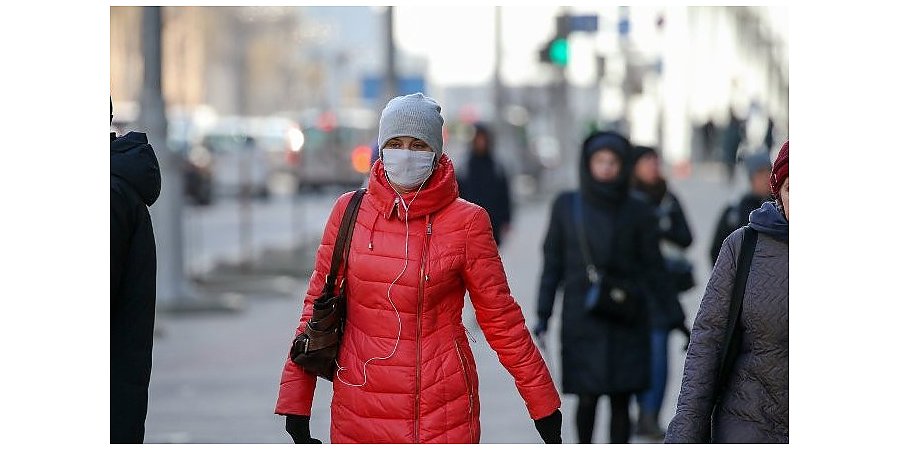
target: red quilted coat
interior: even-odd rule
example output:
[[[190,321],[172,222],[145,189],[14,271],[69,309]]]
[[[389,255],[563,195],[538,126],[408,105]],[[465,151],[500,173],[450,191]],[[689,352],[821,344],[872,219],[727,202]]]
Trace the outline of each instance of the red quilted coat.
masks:
[[[337,363],[343,368],[335,378],[331,410],[331,443],[477,443],[480,438],[478,380],[473,356],[461,320],[465,290],[469,291],[477,319],[491,347],[496,351],[503,366],[510,372],[532,419],[544,418],[560,407],[560,399],[548,370],[529,333],[520,308],[511,295],[485,209],[460,199],[452,162],[444,154],[430,179],[409,207],[409,266],[391,290],[391,298],[399,313],[400,319],[388,299],[388,287],[404,268],[406,231],[405,211],[387,181],[381,160],[375,163],[357,219],[349,258],[347,323]],[[309,415],[317,378],[285,359],[275,414]],[[297,334],[311,315],[312,303],[322,290],[342,214],[352,194],[339,197],[326,226],[305,300]],[[374,359],[363,369],[365,360],[388,356],[396,346],[398,330],[401,336],[394,355],[386,360]],[[414,192],[403,196],[408,205]]]

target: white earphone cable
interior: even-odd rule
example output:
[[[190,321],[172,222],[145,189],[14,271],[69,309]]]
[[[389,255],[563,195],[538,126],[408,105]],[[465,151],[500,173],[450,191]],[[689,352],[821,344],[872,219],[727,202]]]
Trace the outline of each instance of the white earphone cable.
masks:
[[[401,271],[389,286],[387,293],[387,297],[396,314],[398,322],[398,329],[396,341],[392,351],[386,356],[369,358],[363,364],[363,381],[361,384],[349,383],[341,377],[341,372],[347,369],[337,363],[336,377],[345,385],[353,387],[363,387],[367,382],[367,374],[366,367],[371,361],[378,360],[386,360],[394,356],[399,345],[402,328],[399,311],[391,297],[391,291],[394,286],[405,273],[408,267],[409,259],[409,209],[417,197],[426,181],[422,182],[408,206],[404,201],[402,195],[393,188],[406,212],[405,219],[405,228],[406,232],[405,239],[405,251],[404,265]]]

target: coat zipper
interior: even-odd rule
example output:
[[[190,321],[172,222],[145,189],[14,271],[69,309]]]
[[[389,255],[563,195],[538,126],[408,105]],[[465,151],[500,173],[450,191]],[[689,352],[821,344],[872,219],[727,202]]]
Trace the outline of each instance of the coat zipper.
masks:
[[[432,226],[429,214],[426,218],[426,232],[425,241],[423,249],[420,270],[417,310],[416,357],[416,390],[414,410],[415,410],[415,416],[414,442],[419,444],[420,412],[421,382],[421,344],[420,339],[422,331],[422,322],[421,318],[424,300],[424,294],[426,275],[425,271],[429,244],[432,231]]]
[[[474,428],[472,422],[474,414],[474,402],[472,388],[470,382],[468,369],[458,343],[454,340],[455,347],[463,370],[469,403],[469,413],[468,420],[470,435],[470,442],[475,444]]]

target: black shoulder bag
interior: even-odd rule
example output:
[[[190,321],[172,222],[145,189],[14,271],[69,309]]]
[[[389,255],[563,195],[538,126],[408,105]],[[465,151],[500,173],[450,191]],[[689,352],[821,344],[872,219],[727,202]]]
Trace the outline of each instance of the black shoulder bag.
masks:
[[[584,223],[583,207],[581,197],[576,193],[573,197],[572,205],[574,213],[574,219],[580,247],[586,266],[587,275],[590,285],[585,295],[584,307],[586,311],[598,317],[625,324],[634,324],[637,320],[641,311],[636,297],[623,281],[597,269],[590,255]]]
[[[330,269],[326,277],[323,290],[319,297],[314,301],[312,314],[303,332],[294,338],[290,352],[290,357],[293,362],[307,371],[332,382],[336,367],[336,362],[346,318],[346,282],[348,264],[344,263],[344,273],[337,295],[334,295],[336,279],[343,261],[349,262],[350,245],[357,215],[365,189],[355,191],[344,213],[333,250]]]
[[[729,312],[724,345],[725,352],[720,360],[715,388],[716,409],[721,401],[721,395],[733,369],[734,364],[740,349],[743,333],[742,327],[739,326],[739,320],[742,313],[742,305],[745,294],[749,272],[752,264],[753,254],[757,245],[758,232],[749,226],[744,226],[744,232],[736,268],[731,301],[729,305]],[[715,416],[713,412],[711,419]]]

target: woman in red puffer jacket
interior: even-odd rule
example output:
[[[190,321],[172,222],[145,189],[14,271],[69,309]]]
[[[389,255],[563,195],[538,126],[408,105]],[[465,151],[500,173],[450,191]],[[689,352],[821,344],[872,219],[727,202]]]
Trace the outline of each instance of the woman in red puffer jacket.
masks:
[[[380,157],[372,169],[353,232],[347,277],[347,319],[333,385],[331,443],[478,443],[480,438],[478,380],[475,364],[462,323],[463,294],[468,290],[477,318],[487,340],[513,378],[542,439],[549,443],[561,443],[560,397],[547,368],[526,327],[520,307],[512,297],[493,236],[488,215],[483,208],[458,198],[458,188],[451,160],[442,153],[442,120],[438,103],[420,93],[391,99],[382,113],[379,129]],[[286,359],[275,414],[286,415],[286,428],[296,443],[311,443],[308,421],[317,377]],[[341,195],[331,213],[317,255],[297,333],[302,331],[312,312],[312,303],[323,288],[339,223],[353,193]]]

